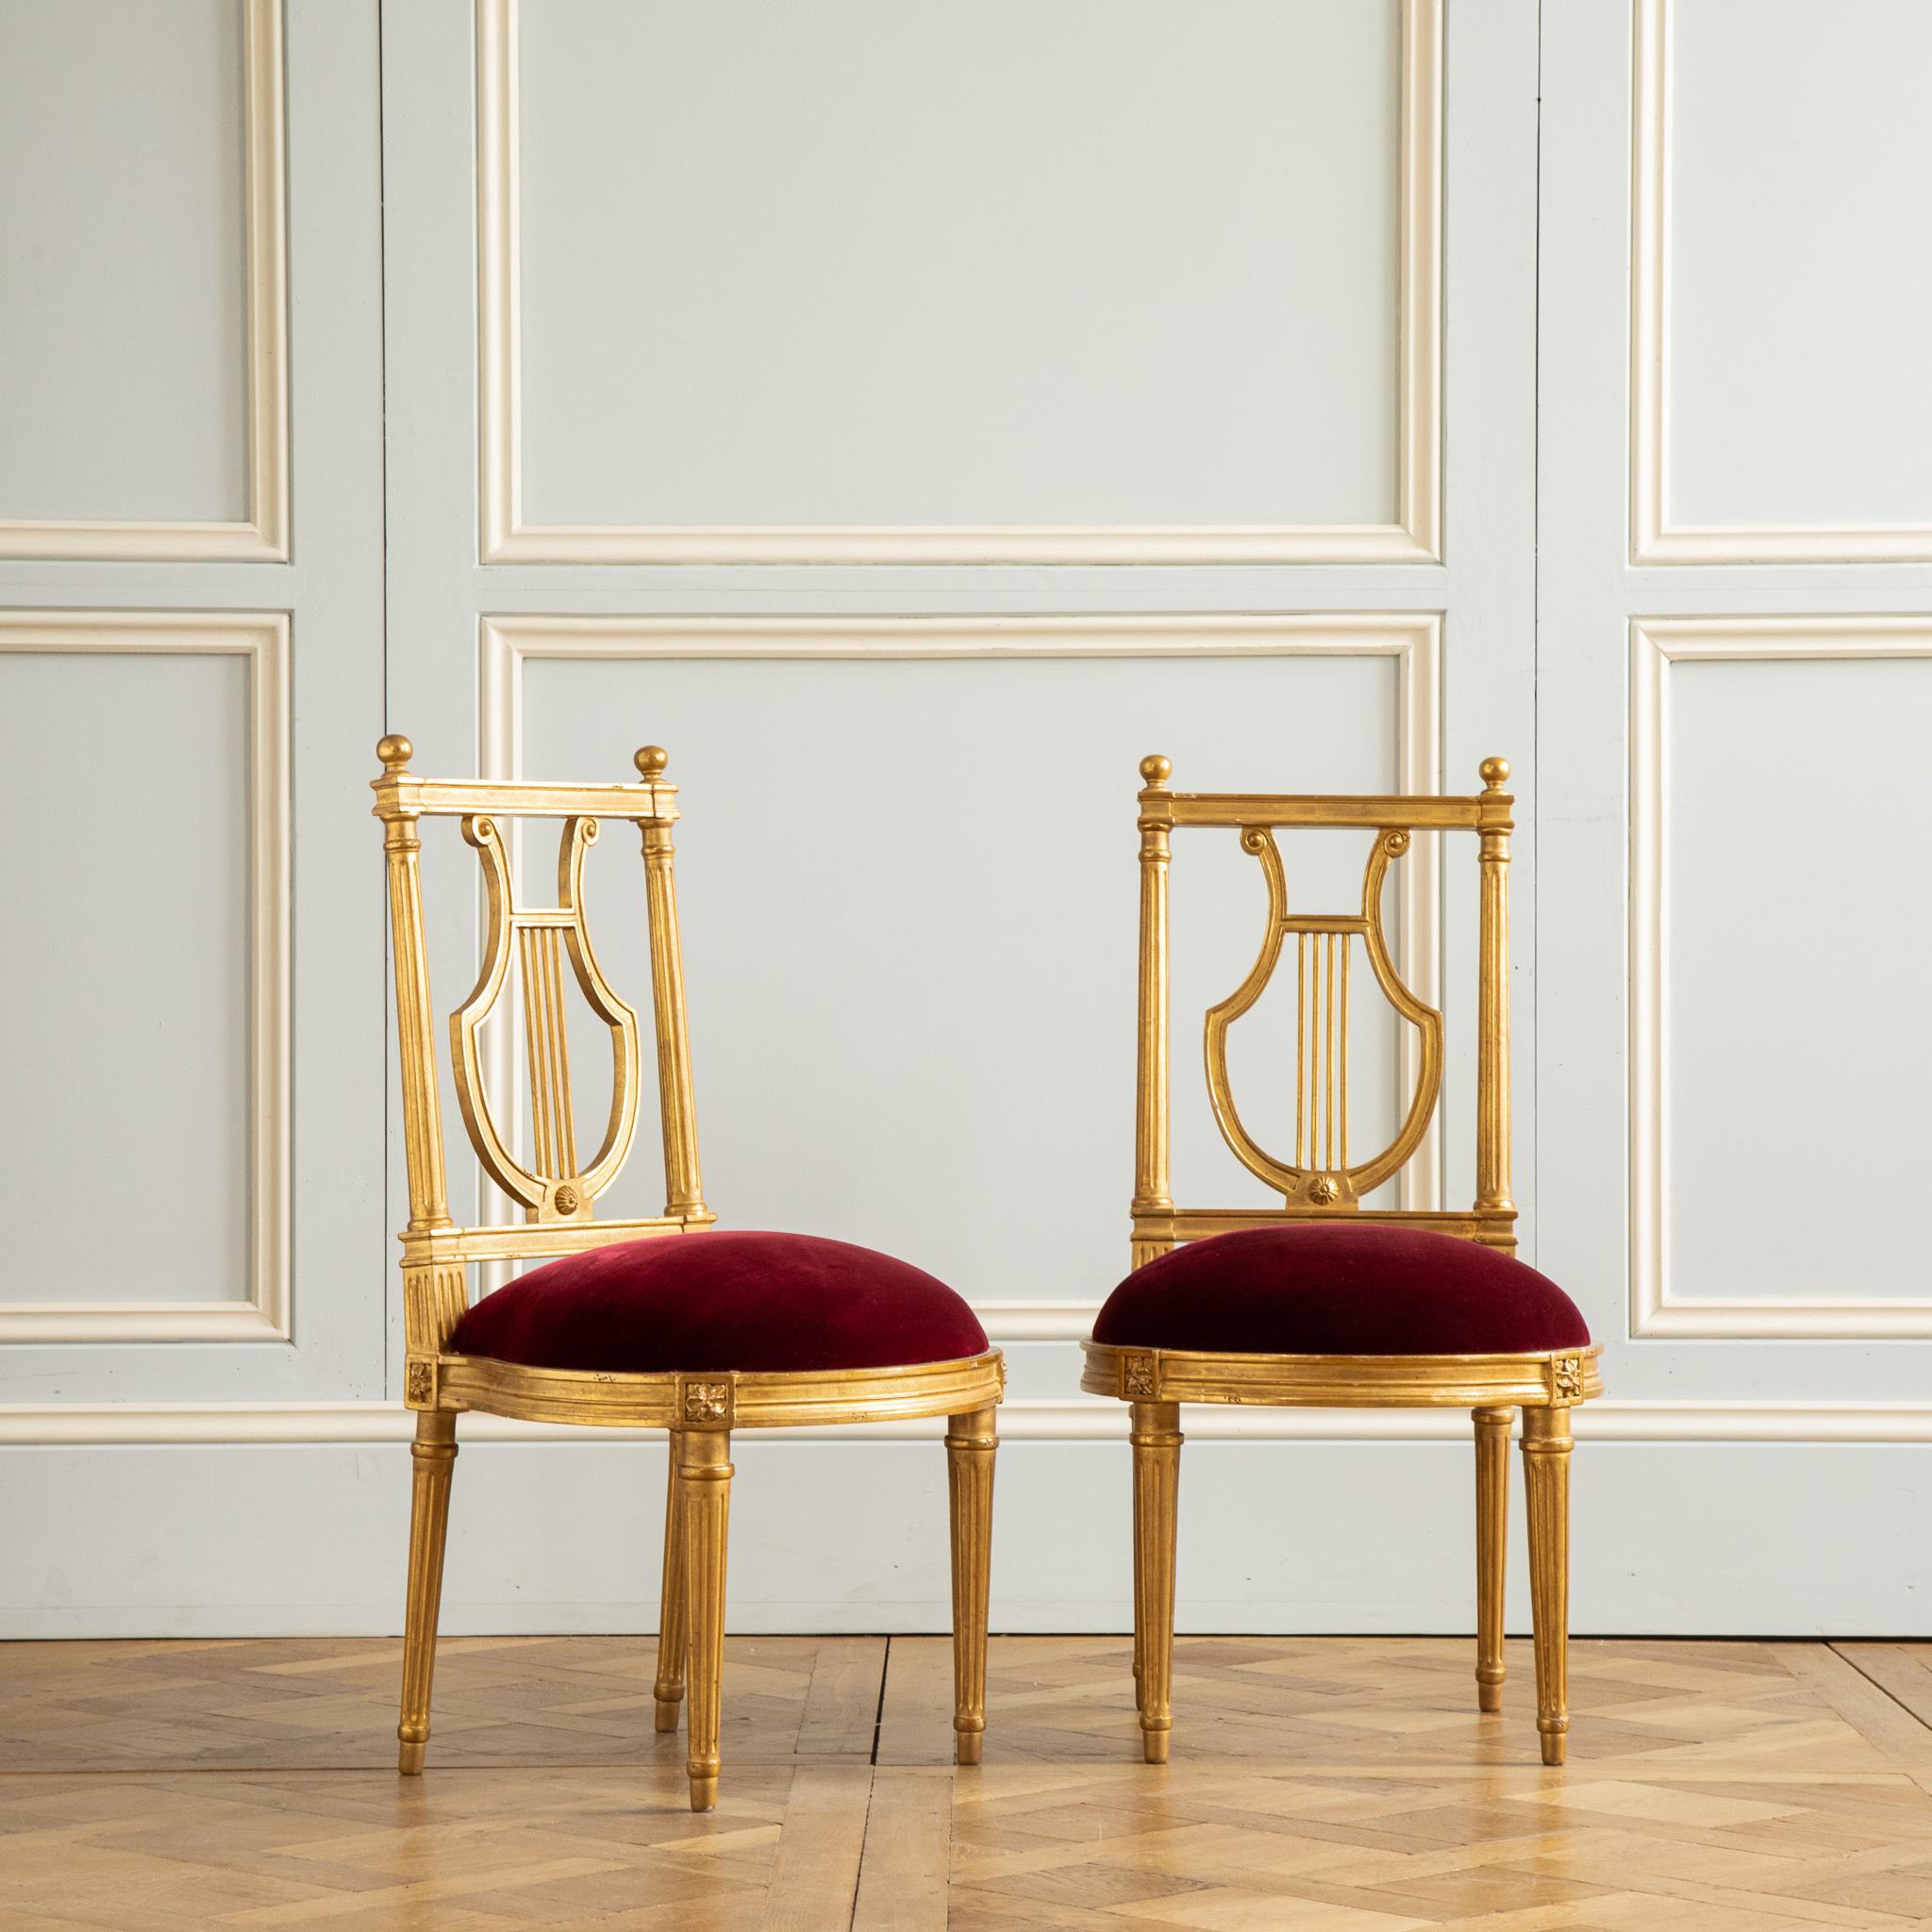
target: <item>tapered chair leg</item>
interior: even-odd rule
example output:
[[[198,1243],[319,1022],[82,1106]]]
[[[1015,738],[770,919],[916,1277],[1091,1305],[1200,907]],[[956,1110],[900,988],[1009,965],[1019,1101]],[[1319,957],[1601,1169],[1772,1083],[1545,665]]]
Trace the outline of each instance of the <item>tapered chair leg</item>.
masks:
[[[1525,1407],[1523,1445],[1527,1507],[1539,1721],[1542,1761],[1548,1765],[1562,1765],[1566,1756],[1569,1523],[1569,1475],[1572,1442],[1570,1413],[1566,1407]]]
[[[1476,1490],[1477,1657],[1475,1671],[1479,1709],[1485,1712],[1500,1711],[1506,1673],[1504,1660],[1508,1477],[1508,1444],[1515,1410],[1507,1407],[1484,1407],[1474,1410]]]
[[[695,1812],[714,1809],[717,1798],[729,1498],[733,1466],[729,1458],[730,1436],[725,1429],[690,1429],[678,1433],[676,1465],[687,1613],[688,1758],[691,1807]]]
[[[996,1446],[995,1409],[987,1408],[950,1418],[946,1438],[950,1516],[955,1686],[956,1758],[960,1765],[980,1763],[985,1724],[986,1668],[994,1467]]]
[[[1137,1475],[1132,1485],[1133,1660],[1132,1666],[1137,1714],[1144,1708],[1142,1690],[1144,1680],[1142,1651],[1144,1619],[1141,1595],[1142,1564],[1141,1558],[1141,1489]]]
[[[419,1410],[412,1450],[412,1493],[398,1767],[403,1775],[421,1774],[425,1757],[451,1480],[457,1450],[455,1411]]]
[[[1172,1724],[1171,1699],[1178,1462],[1182,1441],[1176,1403],[1139,1402],[1130,1405],[1135,1507],[1135,1593],[1140,1717],[1145,1762],[1157,1764],[1168,1762]]]
[[[660,1608],[660,1628],[655,1688],[655,1731],[674,1734],[678,1727],[680,1707],[684,1695],[688,1619],[678,1475],[680,1431],[670,1432]]]

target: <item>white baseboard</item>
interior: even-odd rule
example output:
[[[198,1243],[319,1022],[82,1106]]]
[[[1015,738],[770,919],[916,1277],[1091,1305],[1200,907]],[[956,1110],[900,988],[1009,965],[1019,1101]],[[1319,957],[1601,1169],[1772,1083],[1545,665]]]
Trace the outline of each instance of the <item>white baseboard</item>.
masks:
[[[0,1449],[0,1635],[27,1638],[394,1633],[400,1613],[410,1466],[394,1414],[381,1424],[390,1440],[52,1443]],[[1574,1459],[1573,1627],[1581,1634],[1932,1636],[1932,1484],[1901,1484],[1895,1437],[1799,1441],[1682,1438],[1586,1441]],[[1226,1441],[1197,1431],[1182,1457],[1179,1626],[1199,1632],[1457,1632],[1472,1626],[1472,1457],[1464,1441]],[[943,1457],[933,1442],[821,1441],[743,1433],[735,1444],[729,1614],[738,1631],[939,1631],[948,1624]],[[442,1626],[449,1632],[647,1631],[655,1626],[665,1462],[661,1440],[500,1441],[479,1429],[458,1457]],[[1012,1417],[999,1462],[993,1578],[995,1629],[1079,1632],[1127,1628],[1129,1504],[1125,1447],[1113,1441],[1035,1438]],[[1520,1482],[1514,1497],[1511,1628],[1526,1627]]]

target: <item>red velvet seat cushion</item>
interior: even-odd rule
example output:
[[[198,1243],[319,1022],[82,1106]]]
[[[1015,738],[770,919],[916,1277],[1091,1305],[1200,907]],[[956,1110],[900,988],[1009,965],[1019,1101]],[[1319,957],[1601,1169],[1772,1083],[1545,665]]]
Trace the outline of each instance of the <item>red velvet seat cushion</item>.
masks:
[[[1591,1341],[1583,1317],[1564,1291],[1541,1273],[1499,1252],[1453,1236],[1418,1229],[1329,1222],[1247,1229],[1183,1244],[1129,1275],[1111,1294],[1094,1324],[1094,1340],[1107,1344],[1207,1352],[1374,1356],[1538,1353],[1587,1346]]]
[[[891,1257],[842,1241],[778,1233],[716,1230],[642,1239],[586,1251],[545,1265],[481,1299],[458,1324],[448,1351],[535,1367],[607,1373],[741,1371],[785,1372],[904,1366],[978,1356],[989,1348],[986,1334],[966,1302],[934,1277]]]

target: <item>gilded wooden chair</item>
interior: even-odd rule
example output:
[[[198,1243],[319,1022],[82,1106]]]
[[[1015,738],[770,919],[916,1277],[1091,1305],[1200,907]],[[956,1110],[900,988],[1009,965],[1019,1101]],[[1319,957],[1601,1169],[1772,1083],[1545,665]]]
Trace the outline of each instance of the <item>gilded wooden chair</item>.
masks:
[[[958,1760],[976,1764],[981,1748],[995,1422],[1005,1366],[965,1301],[923,1271],[859,1246],[793,1235],[718,1232],[701,1191],[673,868],[672,824],[679,815],[661,748],[638,752],[639,784],[478,783],[413,776],[408,739],[384,738],[375,811],[385,828],[410,1212],[402,1241],[407,1405],[417,1413],[399,1761],[405,1774],[424,1768],[457,1416],[468,1410],[550,1422],[666,1428],[671,1448],[656,1700],[656,1729],[675,1732],[689,1675],[688,1771],[692,1809],[716,1804],[731,1430],[947,1416]],[[475,988],[449,1019],[455,1091],[479,1166],[523,1212],[522,1225],[458,1227],[449,1211],[419,866],[421,819],[453,816],[480,861],[489,908],[484,966]],[[614,821],[641,831],[667,1201],[661,1217],[597,1221],[595,1204],[623,1166],[634,1138],[641,1082],[639,1018],[609,984],[591,944],[583,894],[587,850]],[[515,969],[520,982],[528,1059],[532,1158],[520,1158],[486,1090],[478,1033]],[[614,1070],[603,1143],[586,1160],[577,1146],[565,1001],[567,976],[608,1033]],[[506,824],[520,818],[562,821],[554,906],[528,906],[515,895]],[[470,1304],[470,1266],[558,1257]]]
[[[1156,755],[1141,761],[1139,1081],[1132,1272],[1107,1301],[1087,1344],[1083,1388],[1130,1403],[1135,1537],[1135,1674],[1145,1759],[1164,1763],[1169,1754],[1180,1402],[1291,1406],[1454,1406],[1473,1410],[1476,1457],[1477,1681],[1480,1710],[1501,1709],[1508,1438],[1520,1406],[1527,1494],[1539,1725],[1543,1762],[1565,1758],[1570,1408],[1601,1391],[1597,1354],[1578,1309],[1556,1284],[1516,1260],[1509,1177],[1507,873],[1512,822],[1507,761],[1486,759],[1478,796],[1282,796],[1192,794],[1170,791],[1171,761]],[[1261,950],[1245,981],[1206,1015],[1205,1048],[1210,1108],[1234,1156],[1284,1199],[1282,1207],[1224,1211],[1175,1208],[1169,1190],[1168,875],[1174,827],[1231,829],[1260,866],[1268,898]],[[1382,922],[1384,882],[1421,829],[1477,833],[1480,880],[1475,1200],[1470,1212],[1373,1210],[1360,1203],[1416,1155],[1437,1107],[1442,1072],[1442,1016],[1410,991],[1395,969]],[[1391,1143],[1364,1160],[1350,1158],[1348,1126],[1349,958],[1358,939],[1374,986],[1418,1037],[1415,1090]],[[1271,1155],[1249,1134],[1233,1102],[1227,1064],[1227,1028],[1260,999],[1292,934],[1296,962],[1294,1158]],[[1358,913],[1291,914],[1277,828],[1354,828],[1371,839]]]

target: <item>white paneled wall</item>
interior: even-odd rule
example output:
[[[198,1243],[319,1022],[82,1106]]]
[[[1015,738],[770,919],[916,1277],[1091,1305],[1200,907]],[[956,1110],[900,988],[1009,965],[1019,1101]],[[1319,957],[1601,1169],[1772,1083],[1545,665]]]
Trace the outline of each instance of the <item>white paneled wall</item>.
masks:
[[[1166,550],[1192,555],[1252,525],[1252,554],[1347,555],[1400,543],[1405,394],[1395,374],[1406,326],[1415,334],[1418,444],[1433,442],[1434,276],[1406,291],[1401,271],[1406,142],[1432,155],[1440,108],[1437,62],[1413,61],[1407,90],[1400,0],[1224,0],[1207,24],[1167,0],[951,0],[911,10],[890,0],[826,0],[807,8],[699,0],[627,8],[595,0],[491,0],[481,175],[492,187],[484,294],[505,366],[487,372],[504,425],[494,486],[514,509],[502,556],[589,561],[755,554],[783,540],[796,556],[1135,555],[1123,528],[1164,528]],[[1433,0],[1416,8],[1418,43],[1433,42]],[[1425,177],[1416,221],[1433,229],[1434,179]]]
[[[775,15],[752,0],[628,8],[595,0],[477,0],[483,556],[495,561],[1380,560],[1434,558],[1441,541],[1441,0],[1240,0],[1204,30],[1170,2],[898,6],[844,0]]]
[[[0,1],[0,1431],[24,1446],[68,1424],[107,1441],[118,1417],[149,1409],[175,1419],[384,1395],[385,1262],[382,919],[355,799],[383,706],[378,8],[343,0]],[[0,1452],[1,1504],[52,1510],[56,1531],[7,1559],[7,1614],[58,1632],[84,1610],[113,1623],[128,1578],[158,1566],[185,1604],[199,1591],[184,1511],[236,1538],[235,1498],[108,1449],[84,1458],[125,1481],[107,1513],[77,1511],[57,1458],[29,1445]],[[77,1604],[61,1584],[83,1544],[104,1553],[118,1577]]]
[[[1919,108],[1921,81],[1932,60],[1932,11],[1907,0],[1637,0],[1633,251],[1635,561],[1794,562],[1932,558],[1932,384],[1922,373],[1920,316],[1932,296],[1932,260],[1909,240],[1924,227],[1924,186],[1932,169],[1932,131]]]
[[[5,0],[0,25],[0,305],[7,316],[5,372],[0,377],[0,558],[278,558],[288,556],[287,313],[283,32],[279,0],[184,0],[163,8],[129,0]]]
[[[0,1340],[18,1342],[286,1339],[289,1333],[289,877],[287,625],[279,616],[0,612],[0,756],[9,824],[45,828],[9,842],[0,859],[9,907],[58,908],[58,941],[31,916],[8,919],[0,943],[0,1024],[9,1102],[0,1120],[0,1157],[23,1209],[0,1290]],[[49,721],[85,719],[92,762],[109,783],[75,783],[74,741]],[[141,832],[129,837],[128,795],[142,798]],[[100,1213],[103,1184],[112,1186],[113,1212]]]
[[[1631,1398],[1701,1399],[1713,1415],[1825,1403],[1868,1424],[1902,1515],[1858,1558],[1873,1626],[1923,1629],[1927,1557],[1907,1526],[1924,1465],[1931,1304],[1915,1208],[1925,1142],[1917,1092],[1932,1068],[1915,985],[1925,924],[1911,863],[1932,818],[1918,751],[1931,724],[1928,416],[1932,380],[1904,317],[1924,300],[1924,127],[1903,95],[1926,53],[1924,10],[1906,0],[1745,8],[1722,0],[1642,0],[1544,10],[1538,709],[1543,869],[1540,888],[1541,1256],[1560,1278],[1624,1291],[1610,1374]],[[1853,1485],[1875,1478],[1821,1447],[1748,1573],[1766,1626],[1828,1628],[1811,1569]],[[1604,236],[1629,233],[1631,274]]]
[[[1119,1628],[1127,1617],[1125,1454],[1118,1407],[1078,1396],[1076,1338],[1127,1258],[1135,762],[1158,748],[1199,789],[1469,789],[1486,754],[1515,764],[1516,1188],[1526,1250],[1574,1291],[1607,1348],[1611,1400],[1580,1420],[1576,1622],[1585,1630],[1923,1629],[1932,1303],[1916,1253],[1918,850],[1932,665],[1932,394],[1911,319],[1924,313],[1924,9],[1904,0],[0,0],[0,795],[21,848],[0,862],[0,1629],[49,1633],[395,1628],[406,1487],[379,865],[365,786],[381,729],[407,732],[424,772],[622,776],[641,741],[671,748],[706,1188],[728,1225],[792,1225],[891,1247],[957,1281],[1009,1354],[994,1617],[1005,1628]],[[1466,1628],[1467,1421],[1216,1410],[1190,1420],[1180,1616],[1197,1629]],[[456,1487],[446,1628],[649,1628],[661,1451],[474,1420]],[[937,1444],[908,1431],[741,1448],[732,1569],[740,1628],[938,1628],[947,1615]],[[1450,1110],[1422,1189],[1469,1194],[1474,867],[1420,844],[1400,913],[1407,969],[1450,1008]],[[1259,906],[1239,852],[1176,841],[1176,1059],[1252,957]],[[425,855],[438,997],[453,1006],[474,971],[475,883],[455,840]],[[1188,1077],[1176,1080],[1176,1174],[1203,1202],[1247,1193]],[[590,881],[620,977],[641,964],[635,852],[607,841]],[[1347,900],[1351,856],[1317,850],[1295,875],[1308,900]],[[1391,1040],[1363,1016],[1357,1049],[1393,1108]]]

